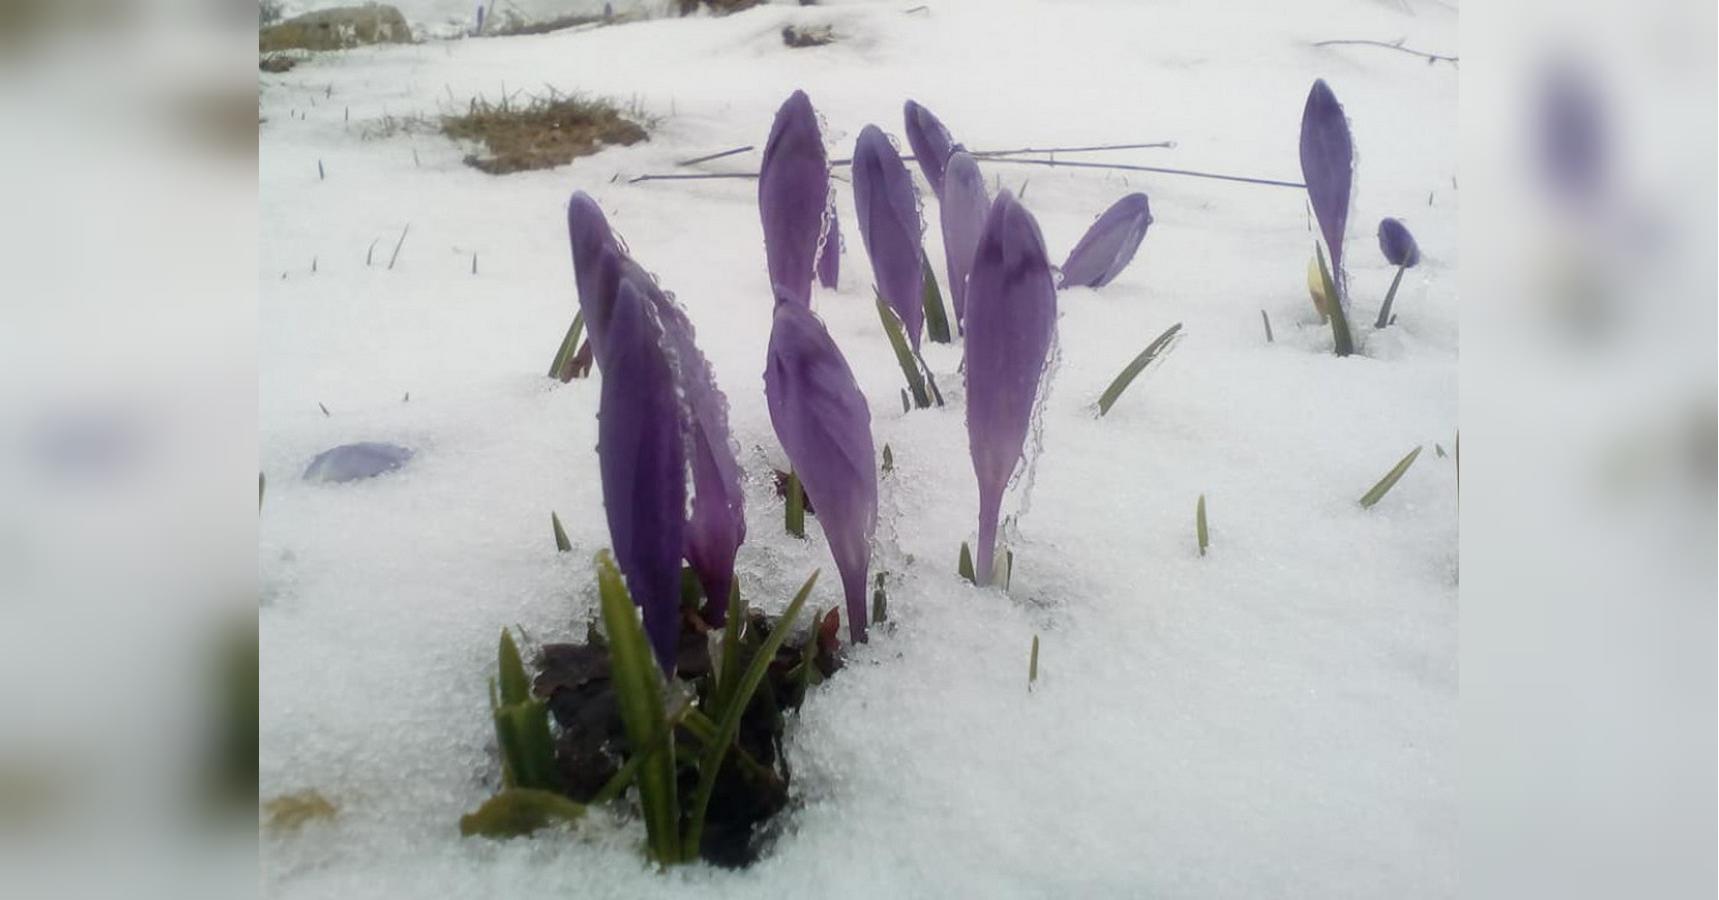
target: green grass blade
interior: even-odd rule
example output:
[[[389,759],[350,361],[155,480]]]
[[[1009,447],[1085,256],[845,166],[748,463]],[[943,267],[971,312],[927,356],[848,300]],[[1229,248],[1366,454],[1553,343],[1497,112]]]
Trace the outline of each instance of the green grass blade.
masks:
[[[1265,310],[1260,309],[1266,337],[1268,343],[1274,343],[1274,338],[1273,333],[1269,317]]]
[[[1323,288],[1327,301],[1326,305],[1333,332],[1335,354],[1340,357],[1351,355],[1354,350],[1353,341],[1346,315],[1346,311],[1332,274],[1326,262],[1322,246],[1316,241],[1316,255],[1319,265]]]
[[[1032,639],[1029,661],[1029,691],[1031,691],[1033,686],[1036,682],[1038,675],[1040,640],[1039,636],[1035,634]]]
[[[977,585],[974,565],[969,545],[964,541],[961,545],[958,563],[958,574],[970,583]]]
[[[568,552],[572,551],[572,546],[563,526],[556,513],[552,511],[552,529],[555,542],[558,552]]]
[[[1416,459],[1421,451],[1422,447],[1418,446],[1403,458],[1376,484],[1360,498],[1359,503],[1364,508],[1371,508],[1387,494],[1403,476]]]
[[[1100,397],[1098,404],[1100,417],[1105,415],[1140,373],[1172,343],[1180,333],[1183,323],[1176,323],[1156,338],[1122,370]]]
[[[805,498],[803,486],[795,473],[791,470],[789,474],[786,490],[785,517],[785,528],[787,533],[798,538],[805,538]]]
[[[872,623],[882,623],[887,621],[887,595],[885,585],[885,575],[882,571],[876,574],[875,585],[872,601]]]
[[[501,714],[509,719],[509,725],[518,754],[518,769],[514,772],[517,787],[550,790],[560,788],[560,778],[555,768],[553,739],[548,724],[548,710],[544,701],[530,700],[523,703],[502,707]]]
[[[478,835],[494,838],[501,838],[522,836],[548,826],[576,822],[585,814],[586,808],[562,795],[550,791],[521,788],[503,790],[489,799],[476,811],[460,818],[460,831],[463,837]]]
[[[564,382],[571,380],[571,374],[567,371],[572,358],[576,352],[583,329],[582,311],[577,313],[553,359],[548,375]]]
[[[908,385],[908,389],[917,408],[927,408],[932,405],[922,373],[919,368],[901,323],[893,311],[879,294],[876,298],[876,305],[885,331]]]
[[[1196,510],[1196,527],[1199,551],[1202,557],[1206,556],[1209,543],[1209,536],[1207,520],[1205,495],[1202,493],[1199,497]]]
[[[926,317],[925,322],[927,337],[935,343],[951,343],[951,333],[943,299],[933,270],[928,257],[922,250],[923,292],[923,303]]]
[[[744,713],[767,670],[814,587],[819,574],[816,570],[802,587],[756,652],[722,710],[715,739],[707,748],[699,764],[700,775],[690,810],[688,831],[683,846],[689,860],[698,855],[705,816],[718,773],[729,746],[734,743]]]
[[[678,827],[679,807],[677,798],[672,733],[666,720],[661,695],[661,673],[645,637],[637,613],[610,554],[606,550],[597,556],[601,608],[609,636],[612,678],[625,729],[634,753],[651,756],[640,767],[637,778],[651,857],[664,865],[681,861]]]
[[[721,644],[721,657],[717,671],[716,708],[723,707],[737,676],[738,668],[738,650],[748,611],[736,584],[732,589]]]
[[[525,702],[530,699],[530,682],[525,672],[520,654],[510,632],[504,628],[501,632],[498,654],[499,687],[502,706],[510,706]]]
[[[1399,266],[1382,305],[1375,324],[1375,329],[1382,329],[1390,325],[1391,311],[1395,295],[1406,270],[1406,266]]]

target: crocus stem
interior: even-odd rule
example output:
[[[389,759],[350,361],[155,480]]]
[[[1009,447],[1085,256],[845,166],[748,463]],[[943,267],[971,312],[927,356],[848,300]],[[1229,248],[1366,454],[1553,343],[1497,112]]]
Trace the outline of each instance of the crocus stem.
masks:
[[[993,580],[995,548],[1001,497],[981,497],[980,520],[977,551],[976,584],[980,586],[988,586]]]
[[[1389,324],[1391,308],[1394,298],[1407,267],[1399,266],[1382,305],[1375,325],[1375,329],[1383,329]]]

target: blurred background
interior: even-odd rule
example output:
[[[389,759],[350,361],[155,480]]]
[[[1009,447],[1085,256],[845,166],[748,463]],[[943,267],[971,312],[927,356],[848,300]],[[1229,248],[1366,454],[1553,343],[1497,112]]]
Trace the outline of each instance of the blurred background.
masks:
[[[0,882],[11,896],[231,897],[256,890],[256,553],[256,365],[256,132],[252,115],[259,59],[249,31],[336,3],[239,0],[0,0],[0,669]],[[1503,0],[1462,7],[1462,134],[1425,136],[1464,145],[1462,648],[1466,891],[1479,896],[1713,896],[1715,891],[1716,381],[1716,7],[1700,0]],[[679,3],[514,0],[488,5],[480,27],[476,0],[400,0],[414,40],[457,40],[477,30],[593,16],[675,14]]]

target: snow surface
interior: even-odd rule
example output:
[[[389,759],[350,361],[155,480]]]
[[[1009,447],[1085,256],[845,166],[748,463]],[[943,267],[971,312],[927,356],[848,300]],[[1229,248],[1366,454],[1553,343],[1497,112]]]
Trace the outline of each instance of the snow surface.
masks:
[[[687,896],[1448,896],[1456,893],[1457,501],[1452,443],[1457,421],[1456,72],[1383,48],[1310,46],[1319,39],[1410,36],[1410,45],[1454,53],[1457,11],[1428,0],[1313,0],[1305,3],[959,0],[897,1],[766,7],[725,18],[669,19],[543,36],[437,42],[316,56],[286,74],[260,76],[259,461],[270,482],[260,528],[261,796],[316,789],[341,806],[334,821],[263,839],[264,890],[279,897]],[[750,481],[741,580],[751,601],[778,610],[812,568],[835,574],[816,528],[804,543],[784,536],[767,466],[781,461],[760,388],[771,311],[753,181],[624,183],[688,157],[765,140],[775,107],[796,87],[810,93],[838,157],[869,121],[900,137],[903,101],[917,98],[972,149],[1174,139],[1178,148],[1114,154],[1116,160],[1296,180],[1300,109],[1313,78],[1326,77],[1351,116],[1359,160],[1347,258],[1361,356],[1335,359],[1304,287],[1312,236],[1302,191],[1157,175],[982,164],[987,177],[1024,195],[1058,261],[1096,215],[1127,191],[1146,190],[1156,219],[1134,263],[1109,287],[1061,293],[1060,348],[1010,594],[970,587],[954,574],[958,545],[976,532],[976,489],[966,451],[957,348],[925,345],[951,406],[902,415],[899,371],[878,324],[846,183],[837,183],[847,243],[841,289],[814,298],[871,401],[877,445],[891,445],[897,469],[883,480],[877,563],[892,574],[890,620],[788,727],[796,804],[762,862],[742,873],[692,866],[658,874],[640,860],[638,823],[615,820],[503,844],[459,838],[456,821],[493,791],[496,769],[485,696],[499,627],[518,624],[536,641],[576,637],[594,608],[592,555],[607,544],[594,449],[598,384],[543,377],[575,308],[563,207],[575,188],[594,194],[639,260],[684,302],[727,397]],[[661,119],[648,143],[608,150],[552,171],[492,177],[460,164],[465,151],[429,129],[378,135],[383,118],[435,114],[508,90],[584,90],[636,104]],[[351,485],[308,484],[296,477],[319,451],[365,439],[414,448],[403,469]],[[1391,275],[1373,235],[1386,214],[1408,223],[1427,258],[1403,280],[1394,329],[1369,327]],[[1146,342],[1177,321],[1188,337],[1099,420],[1096,396]],[[1386,500],[1364,512],[1355,500],[1415,444],[1427,450]],[[833,24],[841,41],[824,49],[788,50],[778,32],[788,22]],[[1198,557],[1192,517],[1200,493],[1208,497],[1212,554]],[[708,172],[756,169],[757,152],[700,166]],[[1028,647],[1042,636],[1040,683],[1026,692]],[[575,552],[555,553],[549,511],[560,513]],[[813,603],[838,605],[837,578],[822,578]],[[441,15],[429,1],[399,4],[418,22]],[[942,259],[934,217],[926,246]]]

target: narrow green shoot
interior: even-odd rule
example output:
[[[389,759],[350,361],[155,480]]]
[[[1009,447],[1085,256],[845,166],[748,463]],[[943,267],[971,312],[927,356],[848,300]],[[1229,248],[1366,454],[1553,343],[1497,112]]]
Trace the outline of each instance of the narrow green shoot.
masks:
[[[1435,443],[1435,453],[1438,458],[1447,458],[1447,454],[1441,444]]]
[[[1316,252],[1324,294],[1326,298],[1326,311],[1330,319],[1334,338],[1334,353],[1341,358],[1350,355],[1354,352],[1353,341],[1342,300],[1331,272],[1326,262],[1322,246],[1316,241]]]
[[[391,272],[394,268],[410,228],[410,222],[403,229],[390,258],[387,268]]]
[[[1274,338],[1273,333],[1269,317],[1265,310],[1260,310],[1266,338],[1268,343],[1274,343]]]
[[[568,552],[572,551],[572,546],[563,526],[556,513],[552,510],[552,529],[555,542],[558,552]]]
[[[700,775],[689,812],[688,832],[682,844],[688,861],[695,858],[699,851],[705,817],[718,772],[728,749],[735,741],[743,714],[816,583],[819,573],[814,570],[754,655],[723,708],[715,740],[709,744],[699,765]],[[640,647],[644,646],[641,632]]]
[[[1039,635],[1035,634],[1032,639],[1029,661],[1029,675],[1028,688],[1030,693],[1038,677],[1038,672],[1040,641]]]
[[[583,330],[582,312],[578,312],[575,316],[566,334],[553,359],[548,373],[549,377],[566,382],[572,379],[570,368],[571,361],[576,353]]]
[[[717,668],[716,709],[726,705],[726,699],[730,693],[738,673],[739,646],[747,617],[747,608],[736,584],[731,593],[721,643],[721,657]]]
[[[964,541],[961,545],[958,563],[958,574],[972,584],[977,584],[975,569],[969,545]]]
[[[260,512],[263,506],[266,489],[266,477],[264,473],[259,470],[258,489],[258,507]],[[887,452],[887,444],[886,446],[886,454]]]
[[[900,398],[904,414],[910,412],[912,407],[911,406],[909,395],[905,389],[900,390]]]
[[[1200,556],[1206,556],[1209,544],[1209,534],[1208,530],[1205,495],[1202,493],[1199,497],[1196,509],[1196,527],[1199,552]]]
[[[923,292],[923,303],[925,311],[926,336],[935,343],[951,343],[951,332],[943,300],[936,277],[927,255],[922,250]]]
[[[798,538],[805,538],[805,496],[803,486],[795,472],[790,471],[786,488],[785,519],[785,528],[788,534]]]
[[[522,659],[516,644],[508,630],[502,629],[500,636],[498,659],[500,705],[504,707],[526,702],[530,699],[530,682],[524,670]]]
[[[1098,401],[1099,415],[1104,416],[1144,369],[1170,347],[1180,334],[1182,323],[1176,323],[1147,345],[1145,349],[1130,362],[1105,390]]]
[[[893,471],[894,467],[894,459],[892,450],[890,444],[885,444],[882,453],[882,471],[887,473]]]
[[[873,623],[882,623],[887,621],[887,595],[885,587],[885,575],[882,571],[876,575],[872,604],[871,617]]]
[[[639,769],[637,779],[647,832],[649,856],[661,864],[671,864],[683,860],[678,830],[679,806],[677,798],[672,730],[667,727],[661,696],[661,674],[643,632],[638,615],[611,555],[605,550],[597,555],[601,608],[609,636],[613,684],[628,739],[635,753],[649,756]]]
[[[1395,485],[1403,476],[1414,462],[1423,447],[1417,446],[1397,463],[1384,477],[1361,497],[1359,502],[1362,507],[1369,509],[1382,499]]]
[[[907,383],[907,389],[916,408],[929,408],[932,404],[923,375],[911,349],[900,320],[879,294],[876,298],[877,308],[885,331]]]
[[[1391,323],[1391,310],[1394,298],[1407,267],[1399,266],[1380,309],[1375,325],[1375,329],[1383,329]]]

